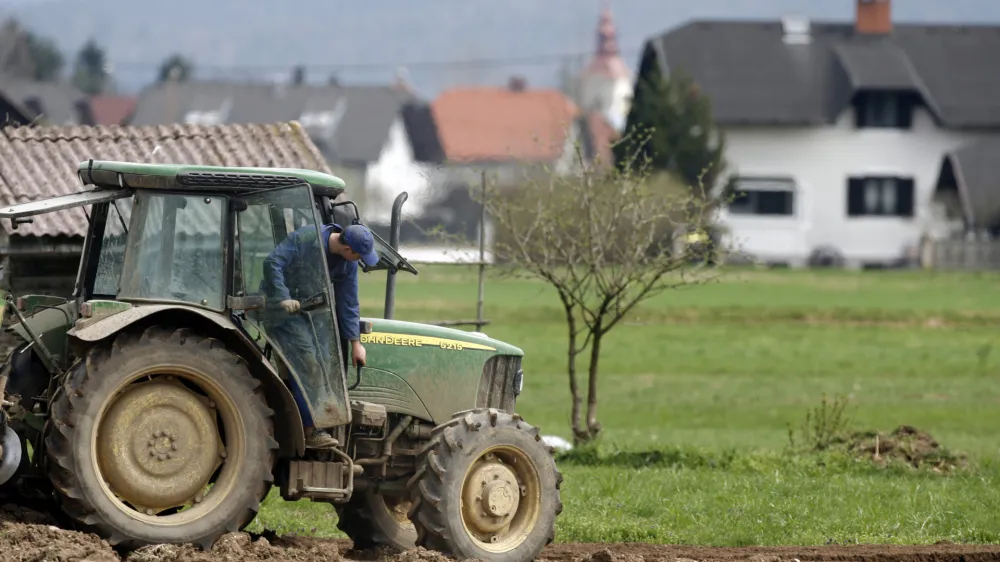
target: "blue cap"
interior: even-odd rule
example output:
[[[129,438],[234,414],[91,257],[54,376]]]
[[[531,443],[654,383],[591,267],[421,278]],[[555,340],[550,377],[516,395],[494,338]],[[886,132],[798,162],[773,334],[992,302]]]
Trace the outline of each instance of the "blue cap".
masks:
[[[347,227],[343,232],[343,239],[344,243],[361,256],[361,260],[369,267],[375,266],[379,262],[380,258],[374,249],[374,239],[370,230],[366,226],[354,224]]]

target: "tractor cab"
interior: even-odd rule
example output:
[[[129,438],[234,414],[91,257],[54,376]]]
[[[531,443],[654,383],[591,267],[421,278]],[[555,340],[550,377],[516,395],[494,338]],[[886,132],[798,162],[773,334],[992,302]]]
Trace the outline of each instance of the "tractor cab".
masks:
[[[321,428],[350,422],[346,382],[346,353],[337,334],[334,290],[327,273],[331,254],[326,250],[335,211],[352,205],[354,213],[339,213],[353,223],[361,223],[353,202],[334,203],[345,187],[340,178],[308,170],[261,168],[224,168],[97,161],[82,162],[77,171],[88,191],[0,209],[0,218],[10,219],[14,228],[38,214],[91,205],[90,223],[75,293],[74,328],[63,334],[84,337],[89,326],[112,314],[180,305],[207,315],[225,315],[257,345],[259,350],[306,400],[313,422]],[[417,271],[378,235],[374,235],[380,263],[364,270]],[[281,301],[298,300],[299,309],[288,313]],[[68,353],[64,342],[53,351],[62,358]]]

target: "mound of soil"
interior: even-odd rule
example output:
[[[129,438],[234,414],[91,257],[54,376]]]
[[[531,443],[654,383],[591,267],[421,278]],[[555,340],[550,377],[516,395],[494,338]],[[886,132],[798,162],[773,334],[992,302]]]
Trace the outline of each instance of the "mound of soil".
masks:
[[[37,561],[58,562],[75,562],[79,561],[98,562],[120,562],[120,558],[106,542],[94,535],[68,532],[51,525],[23,524],[4,521],[0,525],[0,560],[15,562],[33,562]]]
[[[935,471],[945,473],[966,467],[968,463],[966,455],[950,451],[944,448],[928,433],[909,425],[901,425],[888,434],[876,431],[856,432],[846,442],[848,451],[860,458],[869,459],[878,464],[885,466],[893,462],[903,462],[915,468],[928,467]]]

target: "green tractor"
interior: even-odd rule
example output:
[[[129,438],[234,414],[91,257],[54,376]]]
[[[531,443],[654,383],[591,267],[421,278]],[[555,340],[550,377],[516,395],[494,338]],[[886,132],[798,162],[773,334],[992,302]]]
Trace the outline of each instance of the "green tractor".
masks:
[[[262,290],[268,256],[292,231],[338,221],[361,222],[353,202],[336,200],[346,189],[342,179],[310,170],[145,164],[88,160],[77,171],[85,189],[77,193],[0,209],[15,227],[39,214],[89,206],[88,227],[72,297],[1,294],[0,316],[16,321],[6,328],[24,341],[9,354],[0,374],[3,401],[0,416],[0,492],[32,501],[51,497],[73,524],[125,549],[160,543],[194,543],[208,549],[219,536],[250,524],[274,484],[287,502],[304,498],[334,504],[343,530],[359,548],[421,546],[463,559],[531,561],[554,537],[562,477],[538,430],[514,412],[523,379],[521,349],[478,333],[391,319],[397,271],[417,272],[396,250],[403,192],[393,206],[390,244],[375,236],[380,262],[368,270],[387,270],[385,318],[361,318],[361,339],[367,350],[367,365],[354,370],[336,335],[335,296],[319,244],[314,244],[317,294],[302,296],[302,308],[289,314]],[[283,314],[304,316],[316,350],[306,361],[272,335]],[[290,388],[297,385],[316,427],[329,428],[336,445],[325,449],[307,449],[302,415]]]

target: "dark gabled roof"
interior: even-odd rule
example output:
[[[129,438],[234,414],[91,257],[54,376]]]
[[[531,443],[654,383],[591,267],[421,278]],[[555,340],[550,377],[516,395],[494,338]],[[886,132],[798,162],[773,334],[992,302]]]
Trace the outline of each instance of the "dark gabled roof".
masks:
[[[140,94],[133,117],[129,123],[135,125],[152,125],[183,122],[189,112],[226,110],[222,121],[228,123],[258,123],[299,120],[331,163],[365,163],[377,160],[388,138],[391,126],[400,116],[404,105],[415,101],[412,95],[391,86],[289,85],[211,81],[189,81],[169,85],[157,84],[149,87]]]
[[[966,221],[977,228],[992,227],[1000,223],[1000,135],[972,143],[950,153],[945,158],[950,167],[960,193]]]
[[[430,105],[422,102],[412,102],[404,105],[402,109],[402,117],[413,151],[415,161],[438,164],[444,163],[444,152],[438,134],[437,128]]]
[[[0,126],[17,125],[26,125],[30,124],[35,116],[35,113],[22,105],[20,101],[10,96],[0,89]]]
[[[857,35],[851,23],[812,22],[809,44],[786,43],[781,22],[715,21],[696,21],[649,40],[643,57],[656,56],[668,69],[679,68],[692,76],[712,100],[715,117],[721,124],[816,124],[833,122],[858,90],[887,88],[917,91],[941,125],[954,128],[1000,127],[1000,74],[997,70],[1000,53],[1000,26],[967,25],[963,26],[895,24],[892,34],[885,36]]]
[[[0,74],[0,88],[6,98],[18,104],[29,111],[28,118],[52,125],[92,124],[89,109],[89,101],[86,94],[66,82],[40,82]]]
[[[920,91],[920,84],[908,62],[906,53],[895,42],[880,41],[863,41],[835,44],[832,49],[853,90],[867,89]]]

